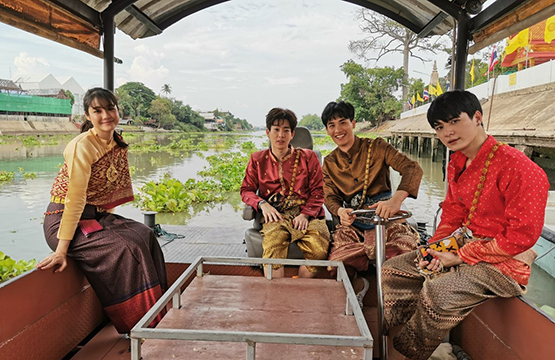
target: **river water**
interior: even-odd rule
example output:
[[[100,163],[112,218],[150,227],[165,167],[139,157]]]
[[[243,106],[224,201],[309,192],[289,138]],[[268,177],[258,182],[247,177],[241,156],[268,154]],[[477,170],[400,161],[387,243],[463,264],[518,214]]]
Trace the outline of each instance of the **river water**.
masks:
[[[16,172],[14,181],[0,184],[0,250],[14,259],[41,259],[51,251],[44,240],[42,229],[43,213],[49,201],[52,183],[63,161],[62,153],[65,146],[72,137],[64,137],[56,145],[26,146],[16,139],[8,139],[0,142],[0,170]],[[129,152],[129,164],[137,169],[132,177],[135,190],[146,182],[159,179],[166,173],[182,181],[192,178],[198,178],[197,173],[207,165],[206,156],[216,154],[218,150],[188,152],[171,155],[165,152]],[[237,193],[228,203],[192,206],[188,213],[170,214],[157,214],[156,223],[194,226],[226,228],[249,228],[251,223],[241,219],[241,200]],[[409,198],[404,203],[418,222],[425,222],[430,230],[439,204],[443,200],[445,189],[441,162],[432,162],[429,156],[418,158],[408,155],[419,161],[424,173],[417,201]],[[246,141],[253,141],[259,149],[267,146],[267,138],[263,132],[247,134],[197,134],[191,135],[196,142],[224,142],[231,139],[237,144]],[[116,212],[122,215],[142,222],[144,217],[140,210],[129,204],[117,208]],[[550,199],[551,206],[547,216],[547,223],[555,224],[554,197],[552,192]],[[537,286],[538,290],[555,288],[555,279],[547,277],[547,282]],[[20,171],[37,174],[35,179],[25,179]],[[392,179],[395,188],[399,181],[399,174],[392,170]],[[169,142],[165,137],[161,136],[155,140],[160,143]],[[329,142],[319,147],[330,150],[333,146]],[[316,139],[325,135],[314,134]],[[554,292],[550,291],[549,297],[553,297]],[[555,300],[551,305],[555,307]]]

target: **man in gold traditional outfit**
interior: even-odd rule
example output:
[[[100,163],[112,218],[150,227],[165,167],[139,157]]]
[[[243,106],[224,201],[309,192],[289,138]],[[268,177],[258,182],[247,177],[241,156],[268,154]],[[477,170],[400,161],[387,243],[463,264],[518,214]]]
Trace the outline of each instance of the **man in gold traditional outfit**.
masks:
[[[241,188],[241,195],[243,202],[262,212],[264,220],[262,232],[263,238],[263,258],[286,258],[290,242],[296,242],[303,253],[305,259],[314,260],[326,259],[329,245],[329,233],[325,220],[322,175],[322,170],[316,154],[311,150],[293,147],[289,144],[294,135],[298,119],[290,109],[272,108],[266,116],[266,132],[271,144],[270,149],[255,152],[251,156]],[[299,270],[299,277],[314,277],[318,271],[317,267],[301,266]],[[284,267],[275,264],[273,276],[284,277]]]

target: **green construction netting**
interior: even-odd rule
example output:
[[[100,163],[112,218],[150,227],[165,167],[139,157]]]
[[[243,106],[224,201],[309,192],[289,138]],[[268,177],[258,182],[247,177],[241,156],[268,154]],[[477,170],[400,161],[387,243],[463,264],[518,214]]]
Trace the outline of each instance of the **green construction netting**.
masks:
[[[65,114],[70,115],[72,111],[72,107],[69,99],[63,99],[35,96],[0,93],[0,111],[34,113],[53,114]]]

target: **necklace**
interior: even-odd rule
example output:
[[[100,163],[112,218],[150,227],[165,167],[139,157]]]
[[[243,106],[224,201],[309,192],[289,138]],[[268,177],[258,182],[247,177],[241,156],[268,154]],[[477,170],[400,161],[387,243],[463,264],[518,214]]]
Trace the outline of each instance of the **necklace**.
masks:
[[[360,203],[357,209],[361,209],[364,203],[366,196],[369,184],[368,183],[369,175],[370,159],[374,140],[369,140],[369,145],[367,157],[366,162],[365,173],[365,177],[363,191],[362,197]]]
[[[485,184],[487,172],[490,164],[495,155],[495,154],[499,147],[506,144],[501,142],[497,142],[492,148],[490,152],[487,157],[481,172],[480,180],[477,187],[467,219],[463,227],[463,234],[465,234],[470,223],[475,214],[477,207],[478,202]]]
[[[107,179],[109,182],[113,182],[117,180],[119,175],[119,173],[114,164],[113,157],[114,157],[115,147],[110,150],[109,150],[107,156],[108,154],[110,164],[108,170],[107,168],[106,175]]]

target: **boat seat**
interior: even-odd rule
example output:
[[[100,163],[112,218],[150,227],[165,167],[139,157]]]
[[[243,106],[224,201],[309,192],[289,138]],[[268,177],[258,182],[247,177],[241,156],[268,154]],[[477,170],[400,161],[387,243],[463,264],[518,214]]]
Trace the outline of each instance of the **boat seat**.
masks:
[[[260,232],[262,228],[261,222],[262,214],[249,205],[244,206],[242,216],[244,220],[253,220],[253,224],[252,228],[247,229],[245,233],[245,243],[247,247],[247,253],[249,257],[254,257],[261,258],[263,250],[262,245],[263,238]],[[313,150],[316,154],[320,163],[322,158],[321,153],[318,151],[313,149],[313,141],[312,136],[308,128],[301,126],[297,126],[295,130],[295,134],[291,142],[291,146]],[[289,244],[288,259],[304,259],[303,255],[296,243]]]

